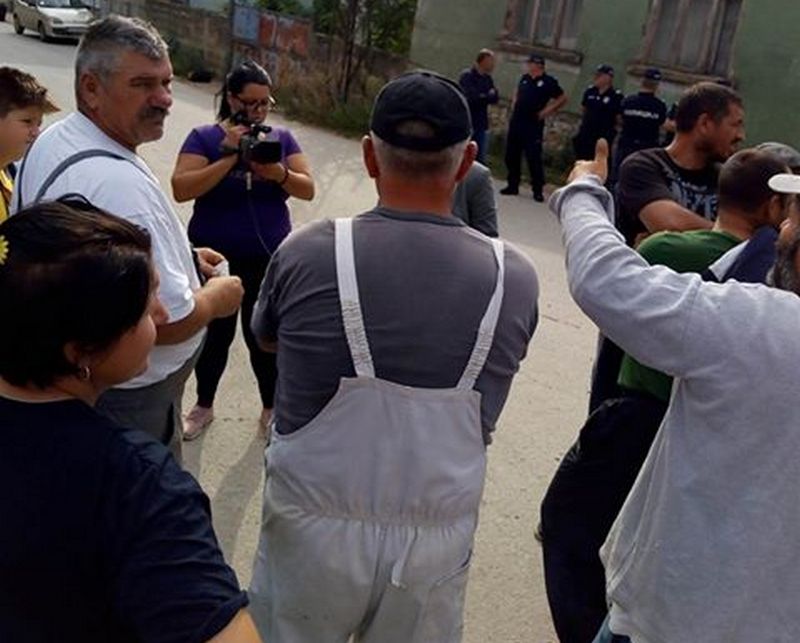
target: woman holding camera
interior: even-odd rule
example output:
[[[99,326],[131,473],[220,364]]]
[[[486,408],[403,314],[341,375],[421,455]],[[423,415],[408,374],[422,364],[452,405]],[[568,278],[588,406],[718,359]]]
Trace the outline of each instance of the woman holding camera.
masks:
[[[260,431],[267,437],[272,414],[276,376],[276,355],[261,351],[250,329],[250,318],[266,268],[272,253],[292,229],[287,202],[289,196],[311,201],[314,195],[314,183],[307,158],[288,129],[264,127],[264,122],[273,103],[271,78],[265,69],[253,61],[245,61],[230,71],[219,94],[220,104],[216,123],[193,128],[181,149],[172,179],[173,194],[178,203],[194,199],[194,210],[188,229],[190,241],[199,246],[212,245],[228,258],[230,274],[241,277],[245,292],[241,310],[243,332],[258,385],[263,408],[259,424]],[[209,326],[205,345],[195,370],[198,396],[197,403],[185,418],[183,438],[188,441],[195,438],[214,420],[213,404],[219,381],[226,366],[229,349],[235,335],[237,315],[215,321]]]
[[[93,410],[96,400],[105,391],[143,373],[156,338],[156,324],[165,322],[167,313],[156,297],[158,276],[153,267],[150,235],[132,224],[78,201],[40,203],[0,223],[0,289],[4,306],[0,320],[0,427],[3,439],[0,455],[0,514],[3,523],[0,562],[0,641],[88,643],[113,641],[251,643],[260,641],[245,607],[249,601],[223,557],[213,531],[208,499],[192,476],[180,468],[167,449],[142,431],[119,428]]]

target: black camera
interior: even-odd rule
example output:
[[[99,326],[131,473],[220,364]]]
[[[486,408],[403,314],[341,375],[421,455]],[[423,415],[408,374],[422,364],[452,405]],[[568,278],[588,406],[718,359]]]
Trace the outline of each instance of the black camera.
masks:
[[[279,163],[283,157],[282,144],[272,134],[272,128],[261,124],[249,122],[245,111],[234,113],[230,120],[233,125],[242,125],[248,127],[249,131],[241,136],[238,151],[240,159],[245,163],[253,162],[261,164]]]

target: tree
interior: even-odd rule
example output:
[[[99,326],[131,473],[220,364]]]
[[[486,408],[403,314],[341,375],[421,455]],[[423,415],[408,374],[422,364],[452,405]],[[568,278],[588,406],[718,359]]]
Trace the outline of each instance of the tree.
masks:
[[[374,50],[379,50],[407,57],[409,51],[417,0],[314,0],[313,13],[316,30],[331,37],[331,54],[336,48],[340,51],[336,84],[340,100],[347,102],[356,78],[370,73]]]

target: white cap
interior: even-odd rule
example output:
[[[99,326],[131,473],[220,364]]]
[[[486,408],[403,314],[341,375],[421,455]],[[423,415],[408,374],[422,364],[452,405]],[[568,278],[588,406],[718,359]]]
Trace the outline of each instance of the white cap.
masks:
[[[791,194],[800,194],[800,175],[788,174],[777,174],[769,179],[768,184],[770,188],[776,192]]]

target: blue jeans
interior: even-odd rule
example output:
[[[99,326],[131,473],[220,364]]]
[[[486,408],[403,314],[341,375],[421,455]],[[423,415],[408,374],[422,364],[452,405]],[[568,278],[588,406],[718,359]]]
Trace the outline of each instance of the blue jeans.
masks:
[[[476,142],[478,149],[476,160],[485,165],[486,163],[486,155],[488,151],[488,146],[489,134],[488,130],[476,129],[473,133],[472,140]]]
[[[632,643],[628,637],[614,634],[609,629],[609,617],[607,617],[593,643]]]

